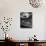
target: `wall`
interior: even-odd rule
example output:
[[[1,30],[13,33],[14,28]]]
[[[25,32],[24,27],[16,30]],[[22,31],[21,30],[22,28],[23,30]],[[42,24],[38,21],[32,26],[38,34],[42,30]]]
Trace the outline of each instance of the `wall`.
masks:
[[[45,38],[45,33],[46,35],[45,30],[46,30],[45,26],[46,28],[45,23],[46,20],[45,19],[46,12],[45,14],[46,10],[46,9],[44,5],[42,6],[44,7],[36,8],[36,9],[30,6],[29,1],[27,0],[0,0],[0,19],[5,16],[8,17],[12,17],[13,19],[12,25],[10,31],[7,32],[10,33],[14,38],[15,36],[17,40],[26,40],[30,38],[28,37],[32,37],[35,33],[36,34],[38,39],[40,40],[44,40]],[[29,29],[21,29],[20,26],[20,12],[23,12],[21,11],[26,12],[32,12],[33,13],[32,17],[33,15],[33,21],[32,19],[33,24],[32,22],[33,26],[33,27]],[[2,35],[2,32],[4,35],[3,31],[0,31],[0,35]],[[0,36],[0,39],[4,39],[4,37]]]

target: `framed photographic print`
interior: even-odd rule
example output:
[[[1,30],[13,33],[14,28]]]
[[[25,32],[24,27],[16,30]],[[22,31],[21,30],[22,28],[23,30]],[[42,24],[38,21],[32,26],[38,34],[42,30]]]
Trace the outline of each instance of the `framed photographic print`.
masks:
[[[20,27],[23,28],[32,28],[32,12],[21,12],[20,15]]]

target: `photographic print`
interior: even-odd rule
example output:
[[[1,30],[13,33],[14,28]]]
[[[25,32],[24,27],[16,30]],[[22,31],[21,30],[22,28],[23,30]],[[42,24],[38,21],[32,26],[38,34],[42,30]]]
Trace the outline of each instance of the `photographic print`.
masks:
[[[32,12],[21,12],[20,15],[20,27],[23,28],[32,28]]]

